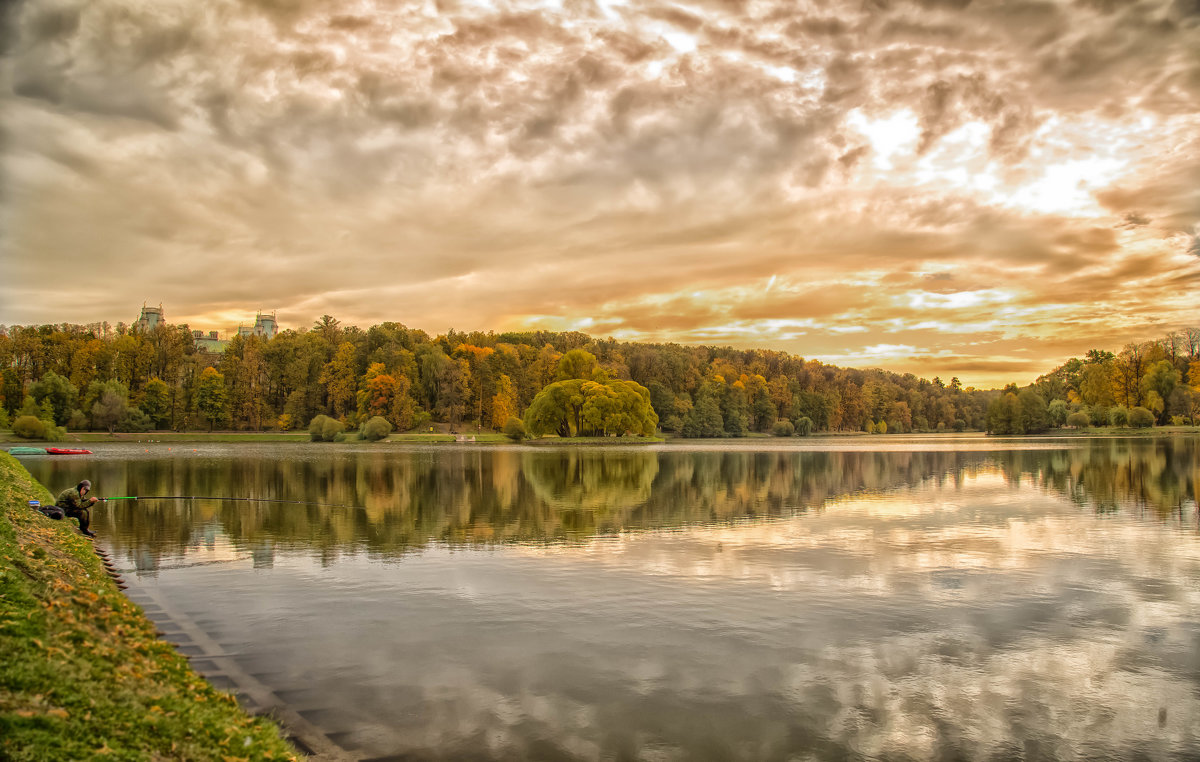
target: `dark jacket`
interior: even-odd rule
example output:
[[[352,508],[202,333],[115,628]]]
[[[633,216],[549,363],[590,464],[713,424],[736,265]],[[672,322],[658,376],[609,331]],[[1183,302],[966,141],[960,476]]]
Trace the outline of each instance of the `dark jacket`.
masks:
[[[55,505],[63,509],[69,513],[74,512],[78,512],[84,509],[90,508],[91,502],[89,498],[86,498],[81,495],[78,487],[66,489],[59,493]]]

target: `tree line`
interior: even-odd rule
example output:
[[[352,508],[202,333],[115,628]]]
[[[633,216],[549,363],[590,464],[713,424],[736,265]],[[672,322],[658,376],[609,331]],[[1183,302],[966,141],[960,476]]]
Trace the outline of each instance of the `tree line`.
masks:
[[[1200,327],[1170,333],[1156,341],[1128,344],[1118,353],[1096,349],[1088,351],[1083,358],[1072,358],[1024,389],[1009,384],[988,407],[987,431],[999,434],[1035,433],[1063,426],[1075,428],[1196,424],[1200,417]]]
[[[842,368],[778,351],[628,342],[594,338],[578,332],[450,332],[435,336],[390,321],[362,329],[325,315],[308,329],[285,330],[273,338],[235,336],[220,355],[196,349],[188,326],[160,325],[147,331],[118,324],[14,326],[0,330],[0,425],[35,419],[50,438],[67,430],[139,431],[161,429],[295,430],[324,415],[352,430],[381,417],[398,431],[424,430],[435,424],[453,431],[501,430],[516,417],[536,434],[599,435],[660,432],[689,437],[741,436],[754,432],[782,434],[836,431],[896,432],[988,430],[998,433],[1024,433],[1066,423],[1073,414],[1083,413],[1095,425],[1146,408],[1160,424],[1181,416],[1194,418],[1200,329],[1172,334],[1156,342],[1127,346],[1118,354],[1097,350],[1063,365],[1025,389],[984,390],[882,370]]]

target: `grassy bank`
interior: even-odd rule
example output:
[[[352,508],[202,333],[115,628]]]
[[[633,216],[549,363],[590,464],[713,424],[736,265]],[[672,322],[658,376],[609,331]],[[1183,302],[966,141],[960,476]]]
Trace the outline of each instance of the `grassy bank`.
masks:
[[[75,520],[52,521],[27,507],[28,499],[51,500],[49,493],[12,457],[0,451],[0,760],[90,759],[159,760],[297,759],[270,720],[246,716],[231,695],[220,693],[190,669],[186,660],[155,635],[155,627],[106,575],[90,541],[78,534]]]

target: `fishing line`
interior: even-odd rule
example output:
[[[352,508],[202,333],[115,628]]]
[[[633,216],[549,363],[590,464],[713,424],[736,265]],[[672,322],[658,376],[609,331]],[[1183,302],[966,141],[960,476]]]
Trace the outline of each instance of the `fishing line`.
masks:
[[[269,498],[228,497],[206,496],[116,496],[112,497],[97,498],[99,501],[136,500],[210,500],[234,502],[261,502],[295,504],[332,508],[359,509],[358,506],[335,504],[327,504],[315,502]]]

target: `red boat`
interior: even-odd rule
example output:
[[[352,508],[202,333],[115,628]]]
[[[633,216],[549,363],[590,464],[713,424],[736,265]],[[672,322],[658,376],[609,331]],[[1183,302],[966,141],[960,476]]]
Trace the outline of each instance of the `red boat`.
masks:
[[[85,449],[59,448],[54,447],[45,448],[46,453],[54,455],[71,455],[92,454],[92,451]]]

